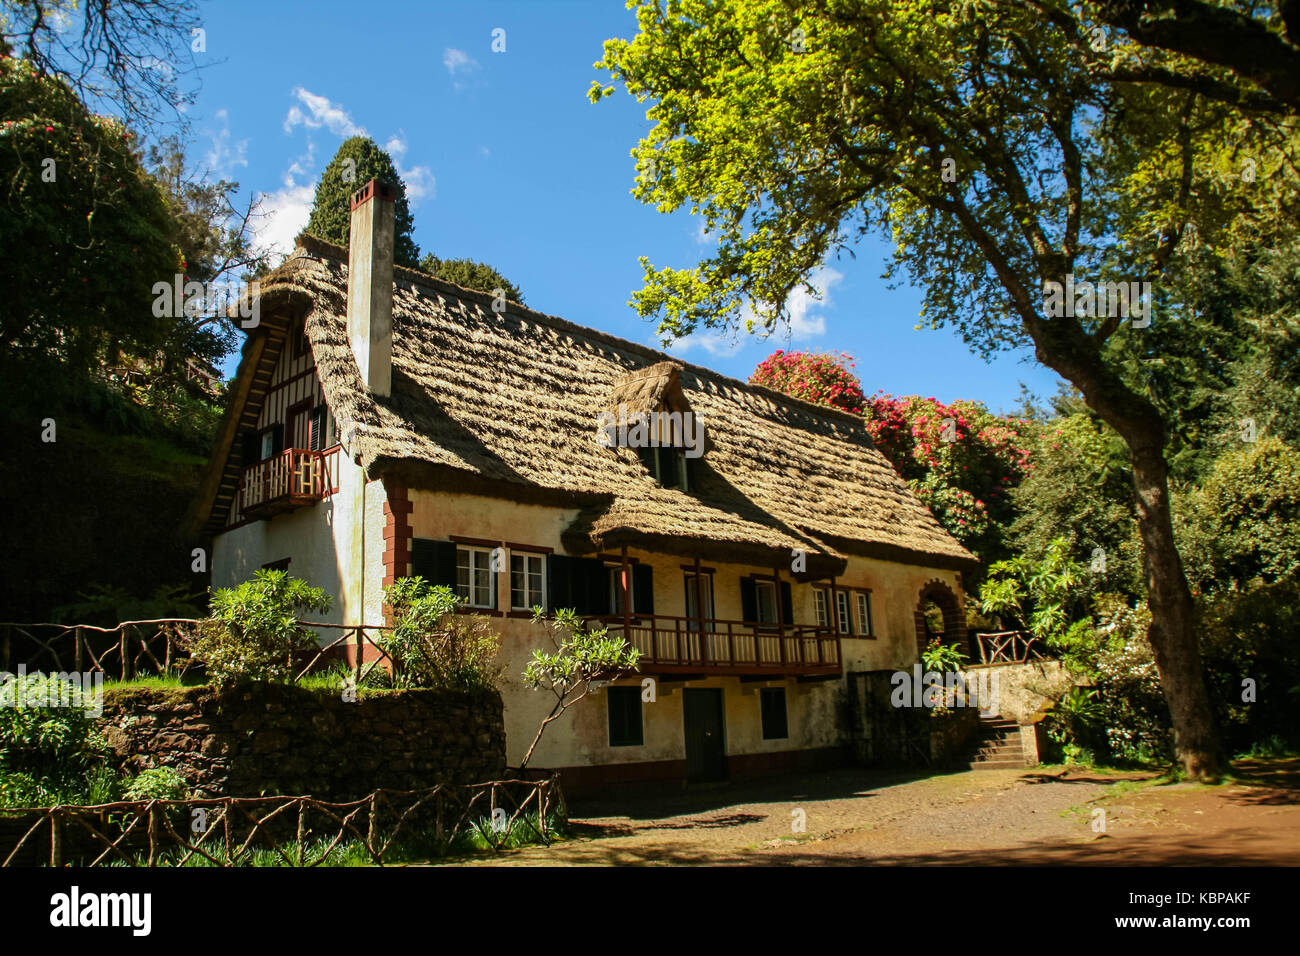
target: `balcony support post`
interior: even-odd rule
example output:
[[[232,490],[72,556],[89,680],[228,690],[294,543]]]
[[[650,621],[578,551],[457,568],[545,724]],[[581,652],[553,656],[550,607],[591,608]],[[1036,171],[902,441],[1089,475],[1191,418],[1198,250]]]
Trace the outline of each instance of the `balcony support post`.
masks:
[[[630,570],[627,545],[623,544],[621,548],[621,580],[624,626],[624,639],[631,644],[630,630],[631,614],[630,595]]]
[[[774,594],[776,610],[776,619],[778,638],[778,644],[780,651],[780,660],[783,666],[787,660],[783,622],[784,616],[780,572],[780,565],[774,565]],[[756,630],[756,644],[758,639]]]

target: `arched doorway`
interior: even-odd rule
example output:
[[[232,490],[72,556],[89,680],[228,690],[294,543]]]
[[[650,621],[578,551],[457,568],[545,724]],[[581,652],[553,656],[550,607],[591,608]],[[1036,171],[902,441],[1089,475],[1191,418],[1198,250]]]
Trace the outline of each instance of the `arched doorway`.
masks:
[[[968,662],[978,662],[978,652],[969,643],[964,611],[952,589],[945,583],[937,579],[929,582],[921,589],[915,609],[915,618],[918,658],[930,641],[937,637],[945,644],[956,644],[966,653]]]

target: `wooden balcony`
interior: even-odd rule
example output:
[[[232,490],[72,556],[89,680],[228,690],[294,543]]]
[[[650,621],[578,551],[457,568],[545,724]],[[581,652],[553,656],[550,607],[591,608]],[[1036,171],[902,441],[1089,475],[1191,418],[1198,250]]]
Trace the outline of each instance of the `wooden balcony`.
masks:
[[[329,486],[325,479],[324,456],[322,452],[292,448],[248,467],[244,470],[237,498],[239,518],[250,520],[266,518],[321,500]]]
[[[608,628],[609,634],[622,636],[641,653],[640,671],[647,674],[712,676],[719,675],[785,677],[838,677],[841,672],[840,637],[829,628],[801,625],[779,627],[751,622],[690,618],[661,615],[634,615],[627,623],[622,616],[601,617],[599,622]]]

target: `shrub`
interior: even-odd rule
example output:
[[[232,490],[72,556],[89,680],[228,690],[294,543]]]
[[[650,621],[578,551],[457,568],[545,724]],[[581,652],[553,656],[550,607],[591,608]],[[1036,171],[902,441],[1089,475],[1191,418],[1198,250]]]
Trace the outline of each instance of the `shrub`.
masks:
[[[169,767],[156,767],[142,771],[125,786],[124,795],[127,800],[182,800],[188,798],[189,790],[186,780],[180,773]]]
[[[394,622],[392,629],[381,637],[379,644],[394,662],[393,682],[396,686],[464,690],[469,691],[494,688],[501,675],[501,666],[496,663],[500,640],[483,617],[458,615],[455,610],[462,602],[447,586],[434,586],[419,576],[397,579],[385,592],[385,598],[392,610]]]
[[[308,610],[327,611],[332,600],[322,590],[279,570],[261,569],[251,579],[233,588],[219,589],[213,592],[210,617],[201,623],[189,644],[190,652],[206,665],[209,680],[220,688],[251,681],[288,682],[294,678],[295,657],[318,648],[317,634],[300,624],[299,613]]]
[[[0,686],[0,785],[5,803],[43,802],[48,794],[80,785],[95,761],[107,748],[98,733],[94,717],[87,712],[92,700],[83,697],[80,688],[51,675],[30,674],[12,677]],[[68,706],[18,706],[23,701],[59,700]]]

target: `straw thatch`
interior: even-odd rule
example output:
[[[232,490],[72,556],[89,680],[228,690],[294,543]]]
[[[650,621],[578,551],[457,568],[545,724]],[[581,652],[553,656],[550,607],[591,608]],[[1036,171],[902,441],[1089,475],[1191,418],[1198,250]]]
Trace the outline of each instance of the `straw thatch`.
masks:
[[[325,395],[342,433],[353,422],[355,436],[347,450],[373,476],[390,476],[416,487],[470,492],[582,509],[563,537],[566,548],[580,553],[625,544],[688,555],[789,566],[791,549],[806,550],[811,576],[842,571],[845,553],[880,556],[940,567],[964,567],[975,559],[936,522],[870,441],[861,418],[807,403],[671,359],[657,351],[515,305],[502,315],[491,311],[492,298],[399,266],[395,276],[392,396],[376,400],[362,386],[346,333],[346,250],[303,235],[294,257],[262,283],[262,312],[305,311],[306,327]],[[634,410],[691,410],[707,429],[707,452],[695,464],[690,493],[659,487],[634,449],[606,447],[596,439],[599,416],[621,402]],[[232,408],[216,470],[238,477],[236,425],[248,412]],[[214,477],[206,489],[210,531],[226,520]],[[239,375],[241,380],[273,360],[265,353],[253,362],[249,342]]]

